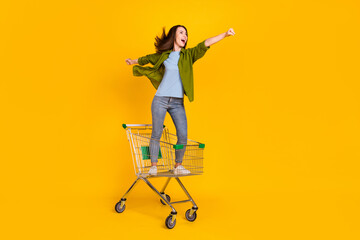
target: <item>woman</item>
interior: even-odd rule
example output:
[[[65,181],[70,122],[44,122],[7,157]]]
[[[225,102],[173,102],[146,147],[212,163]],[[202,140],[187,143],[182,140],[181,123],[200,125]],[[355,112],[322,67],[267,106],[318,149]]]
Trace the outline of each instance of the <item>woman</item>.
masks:
[[[155,40],[156,53],[147,55],[134,60],[126,59],[127,65],[140,64],[133,67],[133,76],[144,76],[148,77],[153,85],[157,90],[152,102],[151,108],[152,114],[152,134],[150,144],[151,167],[148,174],[157,175],[157,165],[159,149],[159,141],[161,137],[163,129],[163,125],[166,113],[168,111],[176,127],[177,140],[177,144],[187,144],[187,120],[184,105],[184,94],[188,97],[190,102],[194,100],[193,83],[193,63],[204,55],[211,45],[227,37],[236,34],[231,28],[226,32],[211,38],[206,39],[193,48],[186,49],[188,38],[188,33],[186,28],[181,25],[176,25],[171,28],[166,35],[164,27],[161,38],[156,37]],[[188,174],[191,172],[184,168],[182,164],[185,148],[175,150],[175,163],[174,174]],[[148,63],[152,63],[153,67],[140,67]]]

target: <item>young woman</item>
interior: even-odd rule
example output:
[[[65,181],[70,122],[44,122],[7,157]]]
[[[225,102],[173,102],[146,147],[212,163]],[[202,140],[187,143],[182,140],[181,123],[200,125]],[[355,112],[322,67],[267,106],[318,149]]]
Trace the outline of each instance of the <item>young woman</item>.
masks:
[[[171,28],[166,35],[164,27],[162,37],[156,37],[155,40],[156,53],[146,55],[134,60],[126,59],[127,65],[138,64],[133,67],[133,76],[144,76],[148,77],[153,85],[157,90],[152,102],[151,108],[152,114],[152,134],[150,142],[150,155],[152,165],[148,173],[152,175],[157,175],[157,159],[160,145],[159,141],[162,135],[164,119],[168,111],[176,127],[177,140],[177,144],[187,144],[187,120],[184,105],[184,93],[188,98],[191,103],[194,99],[193,84],[193,63],[204,55],[211,45],[227,37],[236,34],[231,27],[227,32],[207,39],[201,42],[192,48],[186,49],[188,38],[188,33],[186,28],[181,25],[176,25]],[[175,150],[175,163],[174,174],[188,174],[191,172],[182,166],[182,162],[185,151],[185,148]],[[141,67],[150,62],[153,66]]]

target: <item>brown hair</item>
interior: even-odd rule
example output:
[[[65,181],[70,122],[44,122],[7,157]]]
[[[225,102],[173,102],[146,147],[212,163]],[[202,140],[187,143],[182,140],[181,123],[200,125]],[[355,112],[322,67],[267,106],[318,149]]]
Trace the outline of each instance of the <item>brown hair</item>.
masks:
[[[182,27],[185,28],[186,32],[186,34],[188,33],[186,27],[182,25],[174,25],[169,31],[167,35],[165,32],[165,27],[163,27],[163,32],[161,37],[156,36],[155,39],[155,43],[154,43],[156,50],[157,53],[161,53],[168,50],[173,49],[174,45],[174,41],[176,37],[176,31],[178,27]],[[185,42],[184,48],[185,50],[188,41]]]

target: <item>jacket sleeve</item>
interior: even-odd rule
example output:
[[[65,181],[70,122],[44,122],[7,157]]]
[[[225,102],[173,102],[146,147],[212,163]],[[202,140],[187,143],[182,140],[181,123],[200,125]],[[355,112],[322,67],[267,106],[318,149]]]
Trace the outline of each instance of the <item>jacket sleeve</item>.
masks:
[[[210,46],[206,47],[205,44],[205,40],[201,42],[196,46],[192,48],[189,48],[188,50],[190,53],[193,63],[199,59],[204,56],[207,50],[210,49]]]
[[[146,64],[150,62],[153,65],[157,64],[156,63],[159,59],[161,55],[162,54],[156,53],[152,53],[154,54],[149,54],[142,57],[139,57],[138,60],[138,64],[141,65],[141,66]]]

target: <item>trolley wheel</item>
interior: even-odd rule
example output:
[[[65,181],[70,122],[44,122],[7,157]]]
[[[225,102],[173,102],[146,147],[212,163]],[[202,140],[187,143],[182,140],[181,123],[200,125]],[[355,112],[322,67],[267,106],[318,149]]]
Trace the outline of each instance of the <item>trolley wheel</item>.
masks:
[[[170,196],[166,194],[166,198],[169,203],[171,199]],[[167,205],[166,204],[161,198],[160,201],[163,205]]]
[[[191,222],[195,221],[195,220],[197,216],[196,212],[196,210],[190,218],[190,213],[191,209],[188,209],[185,214],[186,219]]]
[[[120,213],[124,212],[124,211],[126,207],[125,203],[121,209],[121,201],[119,202],[115,205],[115,208],[116,212]]]
[[[171,223],[172,219],[172,217],[174,216],[170,215],[166,218],[165,223],[167,228],[171,229],[175,227],[176,223],[176,218],[173,223]]]

